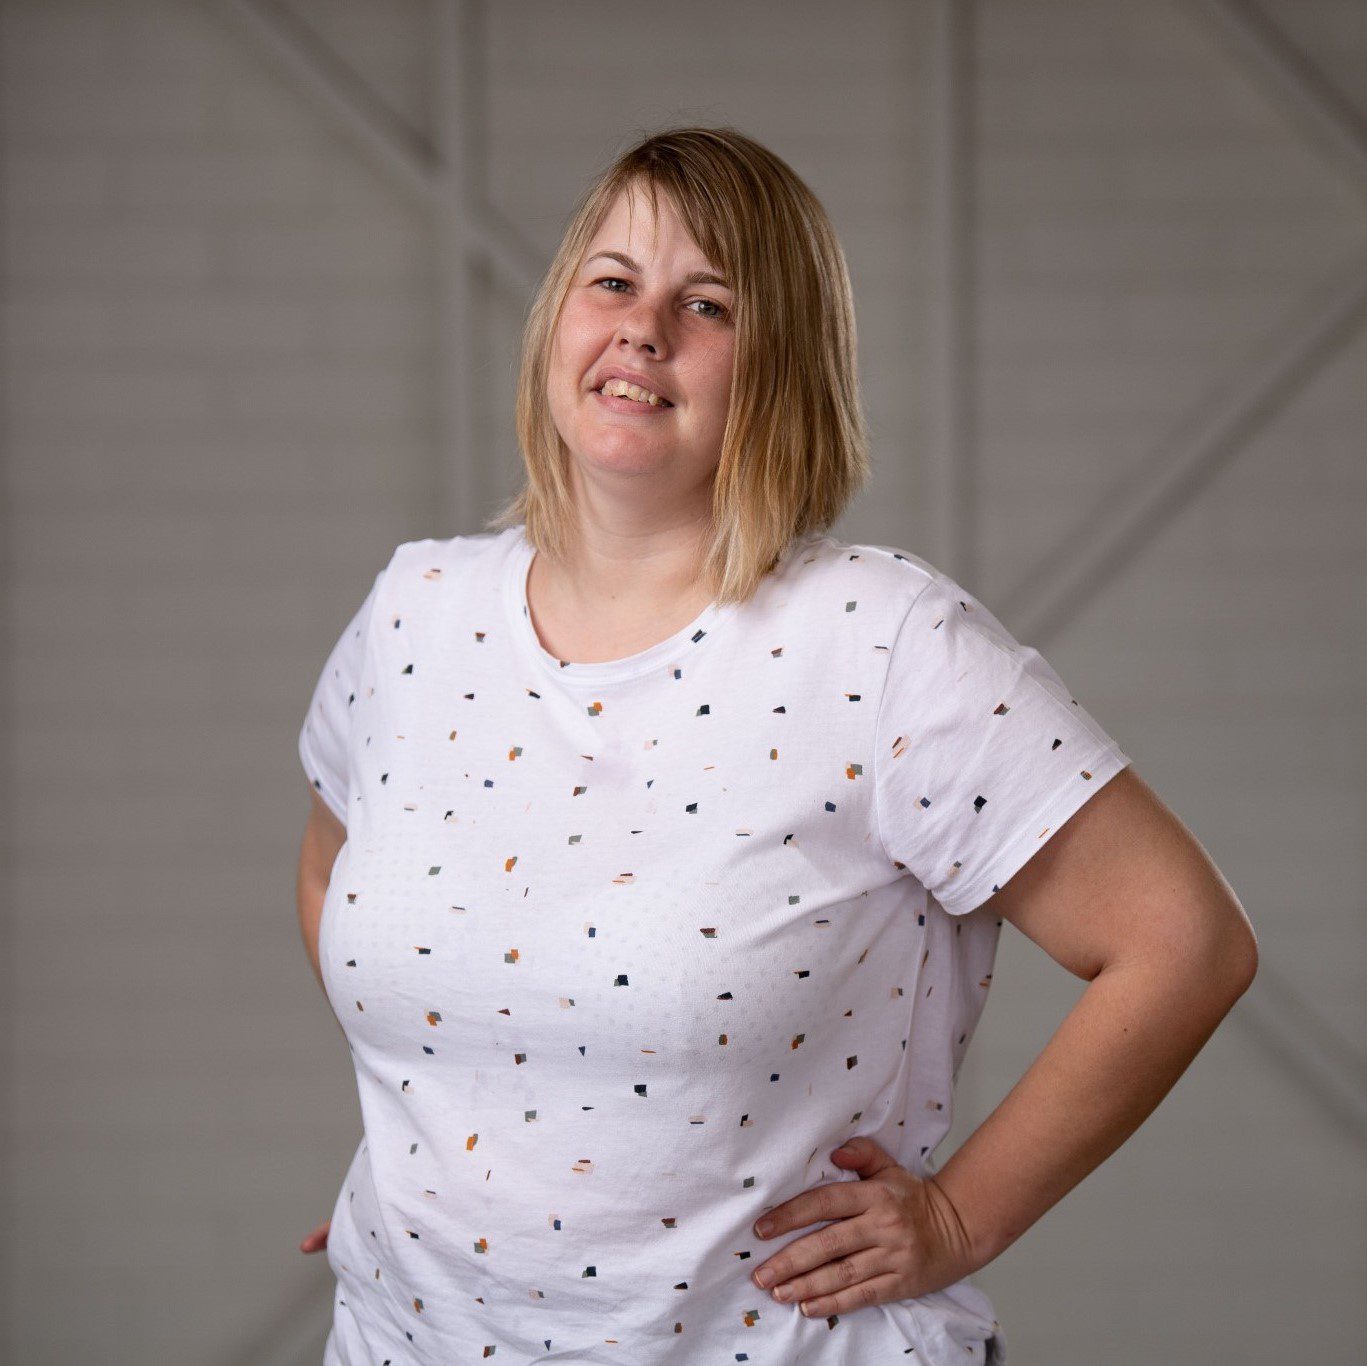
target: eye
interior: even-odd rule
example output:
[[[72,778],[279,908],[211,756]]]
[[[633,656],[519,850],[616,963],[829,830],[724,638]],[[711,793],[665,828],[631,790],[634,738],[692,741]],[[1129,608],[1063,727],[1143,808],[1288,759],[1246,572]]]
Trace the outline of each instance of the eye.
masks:
[[[701,316],[718,320],[724,320],[728,315],[728,310],[722,305],[711,299],[702,298],[691,302],[700,303],[717,310],[715,313],[705,313],[699,315]]]
[[[729,310],[714,300],[702,298],[690,301],[690,305],[696,303],[705,305],[716,312],[699,312],[698,316],[713,320],[725,320],[729,315]],[[594,287],[620,285],[630,289],[630,283],[619,277],[603,277],[593,281]],[[609,288],[607,292],[622,292],[615,289]]]

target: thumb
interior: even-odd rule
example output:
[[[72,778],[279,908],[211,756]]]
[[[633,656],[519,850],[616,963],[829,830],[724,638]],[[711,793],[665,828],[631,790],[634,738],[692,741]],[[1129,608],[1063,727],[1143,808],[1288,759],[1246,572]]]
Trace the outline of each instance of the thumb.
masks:
[[[857,1136],[847,1140],[832,1152],[831,1157],[839,1166],[855,1171],[862,1178],[867,1178],[887,1168],[898,1165],[893,1157],[876,1141],[866,1136]]]

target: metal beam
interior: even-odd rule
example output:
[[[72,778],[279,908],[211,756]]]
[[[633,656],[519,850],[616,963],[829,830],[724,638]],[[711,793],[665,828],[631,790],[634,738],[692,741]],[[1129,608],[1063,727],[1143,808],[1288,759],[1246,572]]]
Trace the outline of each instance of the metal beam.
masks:
[[[1002,617],[1015,623],[1021,636],[1037,645],[1047,643],[1150,545],[1178,513],[1247,447],[1248,440],[1361,328],[1367,316],[1367,259],[1366,255],[1346,279],[1336,279],[1321,290],[1324,297],[1307,319],[1292,328],[1290,337],[1240,375],[1235,390],[1216,396],[1190,426],[1140,461],[1040,559],[1003,594]]]
[[[1367,321],[1367,261],[1365,257],[1352,282],[1325,290],[1332,297],[1267,360],[1256,365],[1233,396],[1220,399],[1192,433],[1179,440],[1170,451],[1143,460],[1119,488],[1112,488],[1095,512],[1084,517],[1003,600],[1000,616],[1018,625],[1020,637],[1039,648],[1052,639],[1131,564],[1165,526],[1247,446],[1248,441]],[[1307,1102],[1359,1142],[1367,1132],[1367,1094],[1362,1083],[1367,1064],[1335,1027],[1298,998],[1273,965],[1265,963],[1230,1017],[1269,1057]],[[1354,1061],[1347,1071],[1330,1063],[1331,1054]],[[1291,1000],[1298,1002],[1294,1015],[1286,1007]]]
[[[1102,506],[1086,516],[1003,597],[1003,611],[1021,624],[1021,632],[1043,644],[1152,540],[1169,519],[1243,449],[1249,439],[1361,325],[1367,282],[1367,257],[1342,278],[1327,282],[1315,313],[1295,327],[1290,341],[1244,373],[1233,396],[1218,398],[1193,432],[1144,458],[1121,486],[1107,491]],[[1188,0],[1232,45],[1238,56],[1274,87],[1320,142],[1329,143],[1353,170],[1360,188],[1367,188],[1367,129],[1356,109],[1335,90],[1303,52],[1293,45],[1250,0]]]
[[[1367,316],[1367,259],[1365,255],[1353,268],[1324,282],[1307,316],[1290,326],[1290,338],[1269,348],[1190,425],[1136,464],[1135,469],[1004,594],[1000,615],[1016,624],[1023,639],[1045,646],[1155,540],[1164,527],[1246,449],[1250,440],[1360,330]],[[1273,966],[1266,964],[1231,1016],[1314,1106],[1355,1138],[1367,1133],[1366,1061],[1338,1030],[1297,997]],[[1189,0],[1231,43],[1240,57],[1274,88],[1318,143],[1327,145],[1353,170],[1360,188],[1367,186],[1367,131],[1358,112],[1249,0]]]
[[[934,11],[935,187],[936,252],[941,266],[936,273],[934,317],[939,343],[931,348],[938,365],[936,423],[932,444],[936,477],[934,495],[940,538],[937,557],[949,573],[963,581],[975,582],[978,575],[977,511],[978,459],[975,403],[977,350],[972,325],[976,272],[974,221],[977,209],[974,189],[976,150],[972,135],[974,94],[972,72],[974,5],[968,0],[940,0]]]
[[[216,5],[276,68],[280,70],[403,192],[428,211],[446,211],[450,200],[443,184],[444,170],[438,150],[374,94],[359,74],[334,54],[315,32],[284,7],[261,0],[216,0]],[[535,287],[544,269],[544,258],[506,218],[483,203],[466,202],[465,240],[478,246],[507,283],[523,295]]]
[[[476,198],[480,109],[475,64],[482,47],[483,6],[478,0],[437,0],[434,13],[438,69],[437,120],[443,171],[438,181],[442,197],[436,218],[437,267],[436,372],[434,377],[438,431],[433,507],[445,527],[475,529],[484,514],[476,400],[480,389],[473,372],[478,336],[486,332],[474,317],[477,299],[472,270],[474,247],[483,245],[472,231],[470,206]]]
[[[1358,189],[1367,193],[1367,125],[1358,109],[1335,88],[1303,50],[1291,42],[1251,0],[1187,0],[1217,32],[1228,48],[1279,98],[1314,141],[1328,148],[1352,172]]]
[[[261,0],[219,0],[219,5],[253,41],[261,52],[279,69],[404,192],[422,204],[431,200],[437,167],[435,148],[379,98],[357,71],[338,57],[318,35],[287,8]]]

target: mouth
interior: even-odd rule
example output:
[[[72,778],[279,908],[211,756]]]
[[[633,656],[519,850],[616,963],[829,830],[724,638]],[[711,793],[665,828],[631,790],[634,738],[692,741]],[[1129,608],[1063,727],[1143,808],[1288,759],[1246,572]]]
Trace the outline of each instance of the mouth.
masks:
[[[617,395],[605,394],[600,390],[593,390],[592,395],[597,403],[609,411],[637,418],[649,419],[660,418],[672,410],[673,405],[666,403],[652,404]]]
[[[675,406],[669,400],[643,387],[620,378],[610,378],[592,392],[612,404],[614,410],[631,411],[638,409],[650,411],[666,410]]]

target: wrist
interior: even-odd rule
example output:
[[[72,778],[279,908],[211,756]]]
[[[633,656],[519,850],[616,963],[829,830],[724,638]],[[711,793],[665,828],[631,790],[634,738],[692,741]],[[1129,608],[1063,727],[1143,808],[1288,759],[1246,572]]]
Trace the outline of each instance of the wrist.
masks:
[[[973,1188],[966,1178],[962,1163],[956,1165],[954,1158],[940,1171],[926,1177],[934,1185],[959,1229],[966,1257],[971,1264],[967,1275],[989,1264],[1015,1240],[1006,1236],[990,1210],[973,1198]]]

